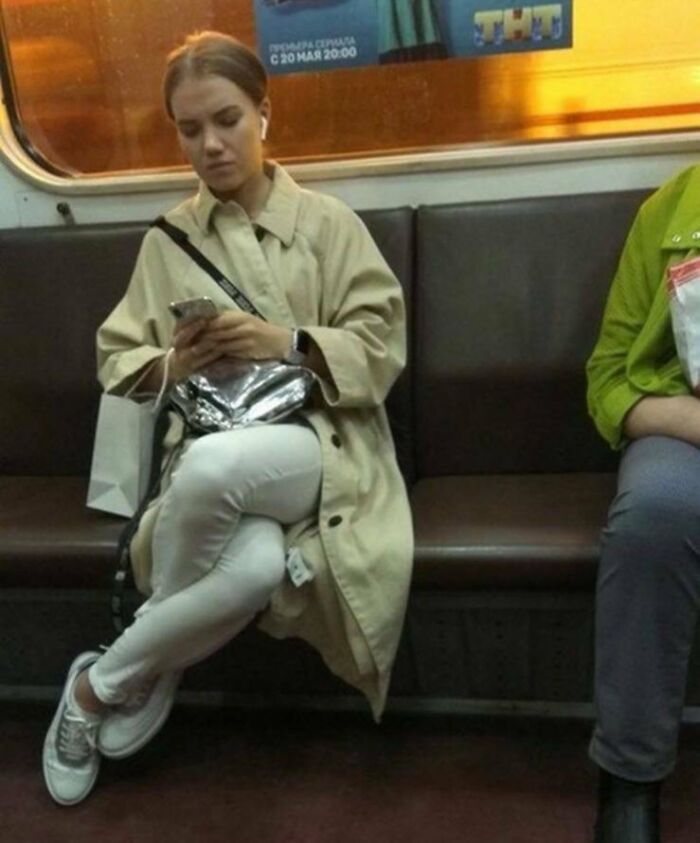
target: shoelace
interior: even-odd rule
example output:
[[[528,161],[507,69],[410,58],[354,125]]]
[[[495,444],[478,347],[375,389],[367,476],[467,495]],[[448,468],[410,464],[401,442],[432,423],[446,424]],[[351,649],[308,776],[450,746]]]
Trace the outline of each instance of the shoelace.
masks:
[[[98,723],[90,723],[78,714],[67,709],[59,726],[58,745],[59,750],[69,761],[80,762],[90,756],[96,750],[96,738]]]

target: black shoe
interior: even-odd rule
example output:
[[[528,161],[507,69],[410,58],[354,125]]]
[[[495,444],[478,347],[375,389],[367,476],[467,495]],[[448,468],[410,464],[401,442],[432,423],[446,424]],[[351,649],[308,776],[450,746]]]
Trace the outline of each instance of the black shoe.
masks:
[[[595,828],[595,843],[660,843],[659,810],[660,781],[650,782],[635,782],[620,778],[601,770],[599,783],[598,806],[598,815]]]

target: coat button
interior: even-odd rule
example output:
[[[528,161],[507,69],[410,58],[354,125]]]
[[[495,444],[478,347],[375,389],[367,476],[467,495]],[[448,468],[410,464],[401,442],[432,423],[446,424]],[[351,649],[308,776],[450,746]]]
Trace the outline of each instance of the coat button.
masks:
[[[342,516],[336,515],[330,518],[328,523],[330,527],[335,527],[342,523]]]
[[[696,240],[700,239],[700,231],[694,231],[692,235],[692,239]]]
[[[681,235],[677,235],[679,234],[675,235],[671,238],[673,243],[677,243],[681,242],[682,238]]]
[[[331,441],[333,445],[337,448],[341,448],[341,442],[340,438],[337,434],[333,434],[331,437]]]

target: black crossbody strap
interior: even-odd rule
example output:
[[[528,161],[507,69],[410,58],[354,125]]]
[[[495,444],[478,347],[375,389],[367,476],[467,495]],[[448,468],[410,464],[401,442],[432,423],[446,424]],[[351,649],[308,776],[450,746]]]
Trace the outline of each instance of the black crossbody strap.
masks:
[[[186,232],[169,222],[162,216],[153,221],[152,226],[160,228],[166,234],[196,263],[205,271],[236,304],[240,309],[265,321],[264,317],[244,294],[199,250],[192,244]]]

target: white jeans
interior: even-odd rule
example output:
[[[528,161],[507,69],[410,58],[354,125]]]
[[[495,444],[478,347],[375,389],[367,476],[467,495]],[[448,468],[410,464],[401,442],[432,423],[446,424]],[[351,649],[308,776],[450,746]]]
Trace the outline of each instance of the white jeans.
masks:
[[[135,621],[90,669],[89,677],[95,693],[105,704],[123,703],[136,687],[164,672],[180,670],[213,653],[244,628],[265,605],[285,574],[285,552],[283,526],[308,517],[317,508],[321,477],[321,451],[315,432],[306,426],[289,424],[264,426],[207,435],[194,442],[184,456],[163,499],[154,530],[153,545],[152,597],[138,610]]]

